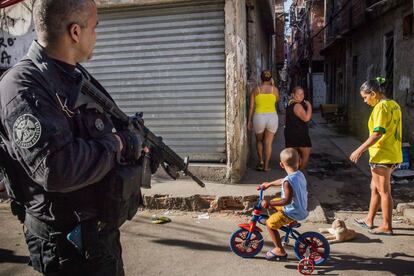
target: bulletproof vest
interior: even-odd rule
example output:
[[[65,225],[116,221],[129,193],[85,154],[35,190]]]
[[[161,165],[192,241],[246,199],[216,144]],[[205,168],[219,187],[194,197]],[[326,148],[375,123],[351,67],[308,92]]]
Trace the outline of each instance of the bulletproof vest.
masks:
[[[98,216],[98,210],[97,206],[99,199],[96,195],[96,187],[88,187],[74,192],[64,193],[47,192],[42,186],[33,181],[14,155],[12,158],[13,151],[10,139],[4,137],[7,149],[3,146],[1,153],[1,159],[6,172],[5,184],[9,195],[12,200],[12,212],[14,203],[19,203],[20,206],[26,205],[26,212],[35,217],[58,228],[64,229],[72,227],[81,220],[86,220],[90,218],[94,218]],[[77,123],[74,121],[70,124],[74,128],[75,136],[89,137],[85,129],[76,128]],[[34,67],[26,56],[21,62],[16,65],[22,68],[22,70],[28,70]],[[44,83],[44,87],[48,87],[48,83]]]
[[[115,168],[111,171],[98,183],[68,194],[53,194],[55,202],[65,206],[67,201],[73,201],[74,197],[79,202],[84,203],[82,199],[86,198],[90,202],[85,202],[85,205],[94,206],[89,210],[81,210],[85,219],[92,217],[97,217],[112,227],[116,228],[122,225],[126,220],[130,220],[136,214],[139,205],[143,203],[139,185],[141,174],[140,165],[133,165],[129,166],[120,166]],[[75,137],[87,139],[96,138],[106,133],[111,132],[113,128],[118,129],[117,122],[112,121],[99,105],[90,98],[79,92],[73,112],[75,116],[66,116],[71,126]],[[51,74],[50,70],[44,63],[40,62],[29,51],[28,57],[43,74],[46,88],[50,86],[51,90],[55,90],[55,81],[47,79]],[[95,85],[102,89],[105,94],[110,97],[103,87],[94,79],[92,79]],[[99,129],[97,122],[104,122],[104,129]],[[92,196],[86,197],[81,195],[86,192]]]

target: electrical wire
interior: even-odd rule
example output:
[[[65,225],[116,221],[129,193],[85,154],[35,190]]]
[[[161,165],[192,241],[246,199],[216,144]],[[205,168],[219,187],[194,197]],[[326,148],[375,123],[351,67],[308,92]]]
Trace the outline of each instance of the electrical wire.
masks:
[[[325,29],[331,24],[332,24],[334,20],[348,5],[348,4],[352,2],[352,0],[348,0],[336,13],[332,16],[327,24],[323,27],[314,35],[309,39],[313,39],[317,36]]]

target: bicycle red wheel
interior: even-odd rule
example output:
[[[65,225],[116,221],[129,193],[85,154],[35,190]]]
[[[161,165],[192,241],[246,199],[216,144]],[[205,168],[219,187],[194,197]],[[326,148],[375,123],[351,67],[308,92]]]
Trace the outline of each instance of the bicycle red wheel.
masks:
[[[237,255],[244,258],[248,258],[256,256],[261,250],[263,248],[264,242],[263,238],[260,232],[256,231],[256,230],[251,233],[250,240],[246,243],[246,239],[249,232],[244,229],[237,229],[232,235],[230,239],[230,247],[233,252]]]
[[[314,261],[315,265],[319,265],[324,263],[329,258],[330,252],[330,246],[328,242],[325,237],[320,234],[316,232],[306,232],[299,236],[295,244],[294,249],[295,254],[298,260],[301,260],[305,258],[309,258],[309,256],[305,256],[305,254],[308,249],[311,256]]]
[[[311,259],[305,258],[298,263],[298,269],[299,273],[303,274],[304,275],[310,275],[313,273],[314,269],[315,268],[314,263]]]

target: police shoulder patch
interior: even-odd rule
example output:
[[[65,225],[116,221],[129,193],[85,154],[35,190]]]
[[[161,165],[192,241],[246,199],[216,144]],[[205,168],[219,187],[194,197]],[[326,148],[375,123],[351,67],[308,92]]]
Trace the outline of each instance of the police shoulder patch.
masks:
[[[38,119],[34,116],[30,114],[26,114],[19,116],[16,120],[13,125],[13,140],[19,147],[24,148],[30,148],[36,144],[39,140],[41,135],[41,125]]]

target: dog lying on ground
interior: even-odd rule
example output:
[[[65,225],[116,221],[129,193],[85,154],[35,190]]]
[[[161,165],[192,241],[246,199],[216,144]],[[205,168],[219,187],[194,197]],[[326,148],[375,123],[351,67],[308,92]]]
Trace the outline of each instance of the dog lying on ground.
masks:
[[[348,229],[346,226],[344,221],[339,219],[335,219],[332,224],[332,228],[319,228],[319,232],[323,234],[330,244],[335,243],[343,242],[354,239],[357,235],[357,233],[352,229]]]

